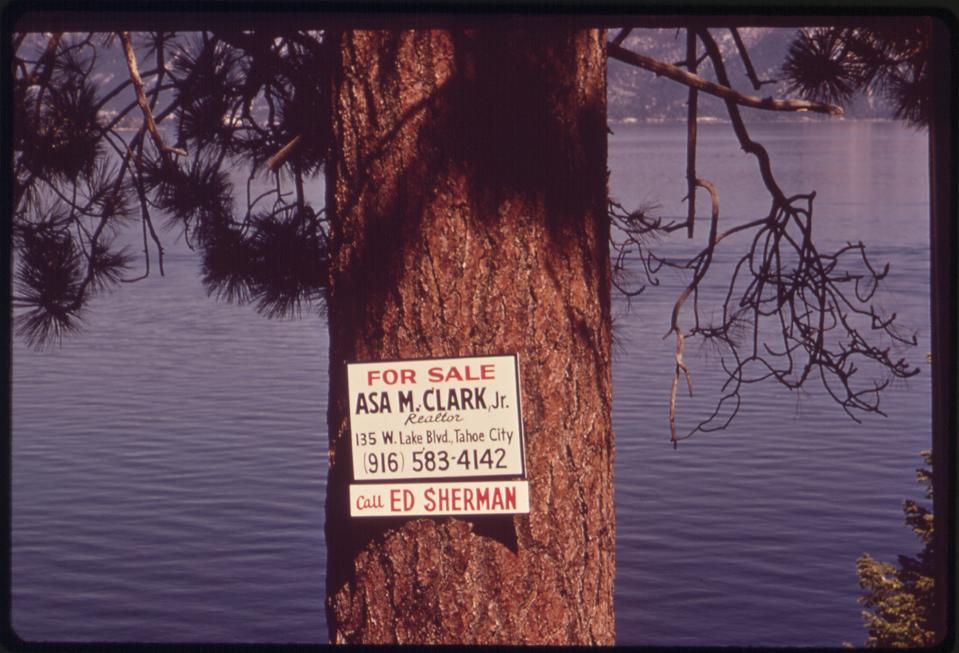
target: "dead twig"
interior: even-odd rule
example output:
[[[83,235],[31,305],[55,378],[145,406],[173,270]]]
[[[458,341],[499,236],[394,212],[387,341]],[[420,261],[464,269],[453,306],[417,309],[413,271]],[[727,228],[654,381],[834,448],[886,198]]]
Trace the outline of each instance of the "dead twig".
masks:
[[[746,74],[755,90],[760,90],[762,85],[775,83],[777,80],[759,80],[759,79],[748,53],[747,49],[741,37],[737,28],[733,27],[729,29],[731,33],[745,67]]]
[[[276,172],[279,168],[292,153],[300,143],[302,139],[302,135],[298,134],[279,150],[267,161],[266,165],[270,172]]]
[[[622,28],[619,32],[615,38],[613,39],[612,43],[618,46],[622,44],[625,39],[631,32],[633,28]]]
[[[687,200],[688,204],[687,219],[687,238],[693,238],[695,217],[696,158],[698,96],[698,90],[690,85],[688,93],[687,130]],[[697,65],[697,58],[696,35],[691,29],[687,29],[686,56],[686,64],[689,72],[695,74]]]
[[[153,114],[145,94],[144,85],[139,73],[135,54],[129,32],[120,32],[119,34],[125,54],[127,65],[137,98],[137,102],[144,116],[145,125],[159,151],[163,154],[171,153],[183,156],[187,155],[186,150],[169,146],[164,143],[155,122]]]
[[[671,333],[675,334],[676,339],[675,366],[669,404],[669,418],[671,433],[671,440],[675,447],[678,440],[675,421],[676,407],[676,394],[680,373],[684,375],[690,397],[693,393],[691,374],[683,358],[685,341],[685,337],[679,323],[680,313],[683,305],[690,295],[696,292],[700,283],[705,276],[710,266],[715,246],[718,241],[719,198],[717,189],[712,182],[702,179],[694,179],[694,187],[704,188],[709,192],[711,200],[711,222],[708,246],[696,257],[696,265],[693,278],[677,299],[672,310],[670,328],[665,337]]]

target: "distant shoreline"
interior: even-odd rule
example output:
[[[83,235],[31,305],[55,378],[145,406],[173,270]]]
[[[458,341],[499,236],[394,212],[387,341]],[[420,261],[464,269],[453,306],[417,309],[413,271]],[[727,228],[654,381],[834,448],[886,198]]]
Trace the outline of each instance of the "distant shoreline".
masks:
[[[821,123],[892,123],[901,122],[893,118],[883,117],[855,118],[843,117],[831,117],[807,114],[789,114],[772,117],[760,120],[750,120],[750,124],[772,124]],[[622,118],[607,117],[607,124],[612,125],[623,126],[638,125],[642,126],[659,125],[686,125],[686,119],[669,117],[659,118],[638,118],[629,116]],[[728,125],[732,123],[729,119],[710,116],[700,116],[696,123],[702,125]],[[115,129],[119,132],[137,132],[140,128],[137,117],[126,123],[122,121]]]
[[[832,117],[804,114],[789,114],[751,122],[758,123],[823,123],[832,122],[855,123],[889,123],[900,122],[893,118],[883,117],[855,118],[843,117]],[[686,125],[686,117],[679,118],[669,117],[658,118],[654,117],[640,118],[628,116],[621,118],[607,117],[607,123],[613,125]],[[710,116],[699,116],[697,124],[720,124],[727,125],[732,123],[729,119]]]

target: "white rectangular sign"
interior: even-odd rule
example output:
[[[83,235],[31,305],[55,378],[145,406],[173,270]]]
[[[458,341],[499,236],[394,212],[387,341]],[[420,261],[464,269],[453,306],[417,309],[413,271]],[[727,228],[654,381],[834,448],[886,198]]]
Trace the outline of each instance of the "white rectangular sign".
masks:
[[[354,481],[491,477],[525,478],[524,447],[520,406],[518,361],[515,355],[354,363],[347,365],[353,475]]]
[[[354,484],[350,486],[351,517],[418,516],[529,513],[528,481],[488,481],[484,482],[423,482],[399,484]]]

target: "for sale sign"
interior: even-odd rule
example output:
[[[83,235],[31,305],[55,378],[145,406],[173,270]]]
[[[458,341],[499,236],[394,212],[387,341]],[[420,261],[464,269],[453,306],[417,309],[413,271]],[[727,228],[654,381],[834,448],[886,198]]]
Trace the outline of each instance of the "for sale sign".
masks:
[[[520,402],[518,361],[515,355],[394,361],[348,364],[348,381],[353,474],[355,485],[351,487],[351,515],[358,516],[441,514],[481,514],[501,512],[529,512],[525,479],[525,461]],[[460,484],[435,483],[427,487],[419,482],[458,479]],[[465,481],[500,481],[489,488]],[[417,483],[383,485],[384,481],[413,480]],[[439,493],[458,488],[453,494]]]

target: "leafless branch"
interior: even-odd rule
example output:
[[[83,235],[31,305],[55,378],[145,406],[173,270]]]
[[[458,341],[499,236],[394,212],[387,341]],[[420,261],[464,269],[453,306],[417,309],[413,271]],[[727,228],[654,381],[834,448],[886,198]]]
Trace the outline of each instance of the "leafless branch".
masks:
[[[266,165],[270,172],[276,172],[279,168],[296,148],[300,143],[302,139],[302,135],[298,134],[279,150],[267,161]]]
[[[799,389],[809,378],[818,377],[827,393],[857,422],[857,413],[884,414],[878,401],[889,380],[874,381],[864,387],[855,384],[860,363],[902,379],[916,374],[920,370],[891,355],[893,345],[915,345],[916,337],[903,335],[895,324],[895,314],[886,317],[870,302],[889,268],[876,269],[867,257],[862,243],[849,243],[832,254],[820,252],[812,239],[813,193],[787,196],[774,179],[766,149],[750,138],[735,100],[727,97],[725,104],[741,147],[756,158],[772,203],[768,217],[718,233],[718,196],[708,183],[696,183],[710,191],[714,208],[708,246],[682,266],[693,270],[693,277],[674,305],[669,332],[677,336],[677,364],[674,372],[670,402],[671,437],[674,445],[678,440],[675,422],[675,395],[680,373],[688,373],[681,358],[686,338],[698,337],[715,342],[730,356],[719,359],[727,378],[714,411],[687,434],[726,428],[741,407],[741,390],[745,385],[771,379],[792,390]],[[709,268],[716,245],[730,234],[754,230],[750,246],[735,265],[721,307],[721,317],[716,324],[701,324],[698,303],[693,306],[694,326],[684,335],[679,325],[680,310],[690,295],[697,297],[701,282]],[[706,29],[697,30],[720,84],[729,86],[728,76],[718,47]],[[885,346],[866,340],[870,332],[890,342]],[[847,266],[858,261],[859,269]]]
[[[39,114],[43,99],[53,73],[56,53],[62,37],[62,33],[57,32],[52,34],[47,44],[45,51],[36,64],[27,81],[28,85],[37,84],[40,89],[37,95],[35,105],[35,111]]]
[[[691,91],[687,125],[687,189],[691,206],[684,222],[653,219],[644,210],[631,213],[611,202],[610,213],[614,228],[624,237],[612,239],[616,254],[614,271],[623,265],[626,255],[637,255],[648,281],[655,285],[657,272],[664,266],[692,274],[674,304],[667,333],[677,343],[668,405],[671,440],[674,445],[696,433],[722,429],[729,425],[742,406],[742,392],[747,385],[771,379],[790,390],[799,390],[809,379],[818,379],[827,394],[856,422],[863,413],[883,414],[879,400],[889,378],[859,383],[860,367],[896,378],[906,378],[920,371],[892,353],[896,347],[915,345],[916,337],[900,332],[895,314],[886,315],[872,303],[877,287],[890,268],[873,266],[862,243],[849,243],[831,253],[818,251],[813,238],[813,205],[815,193],[787,195],[774,178],[767,149],[751,139],[740,112],[741,99],[728,93],[723,96],[735,135],[742,149],[755,157],[763,183],[770,195],[771,205],[767,216],[719,231],[719,193],[711,182],[695,177],[695,97]],[[683,357],[690,337],[717,344],[726,379],[714,410],[684,435],[678,435],[677,394],[682,377],[692,395],[692,375]],[[691,258],[678,260],[660,257],[648,248],[650,239],[682,228],[688,232],[695,217],[695,188],[708,190],[713,205],[707,245]],[[702,319],[703,308],[718,301],[701,290],[719,244],[734,234],[749,235],[749,245],[736,263],[714,311],[720,317],[708,322]],[[715,73],[718,87],[731,88],[720,50],[707,29],[691,29],[689,36],[702,42]],[[686,67],[697,66],[695,42],[687,40]],[[683,329],[684,316],[690,323]],[[691,90],[702,90],[698,83]]]
[[[687,167],[686,171],[687,183],[687,200],[688,204],[687,219],[687,238],[693,238],[695,218],[696,157],[698,90],[690,85],[688,92],[687,133]],[[697,58],[696,35],[691,29],[687,29],[686,56],[686,63],[689,73],[696,74]]]
[[[672,383],[669,407],[669,417],[671,433],[671,439],[674,444],[678,441],[675,422],[676,404],[676,393],[680,372],[684,374],[690,396],[692,396],[692,387],[691,374],[683,359],[685,337],[679,323],[680,313],[685,302],[691,294],[695,293],[710,266],[718,235],[718,223],[720,206],[718,192],[713,182],[701,179],[695,179],[693,185],[693,193],[696,187],[704,188],[709,192],[711,200],[711,218],[709,240],[706,248],[693,260],[695,267],[693,278],[677,299],[672,310],[670,328],[666,335],[675,334],[676,340],[676,363]]]
[[[733,89],[729,85],[717,84],[695,74],[685,71],[678,67],[628,50],[611,42],[606,45],[609,56],[626,63],[640,67],[683,84],[731,102],[747,107],[766,110],[802,112],[809,111],[834,115],[844,115],[841,107],[807,100],[789,99],[781,99],[770,97],[762,98],[745,95]]]
[[[167,146],[163,141],[155,122],[153,114],[145,94],[144,85],[139,73],[136,57],[129,32],[120,32],[119,35],[122,43],[130,76],[136,95],[138,104],[144,116],[145,125],[160,153],[171,153],[186,157],[187,153],[184,149]]]
[[[622,28],[619,32],[615,38],[613,39],[612,43],[618,46],[621,45],[631,32],[633,28]]]
[[[53,72],[53,63],[56,52],[63,34],[57,31],[51,35],[44,52],[38,61],[29,77],[25,80],[28,85],[37,84],[44,88]]]
[[[765,84],[771,84],[776,82],[776,80],[759,80],[759,79],[748,53],[747,49],[741,37],[737,28],[731,27],[730,31],[738,50],[746,71],[747,76],[752,84],[754,89],[758,91]]]

